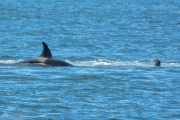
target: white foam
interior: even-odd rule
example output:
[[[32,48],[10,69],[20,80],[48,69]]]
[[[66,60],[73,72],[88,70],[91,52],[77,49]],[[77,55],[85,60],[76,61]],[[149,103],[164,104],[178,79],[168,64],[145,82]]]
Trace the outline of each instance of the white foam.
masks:
[[[155,61],[151,60],[140,61],[134,60],[136,61],[120,61],[116,60],[100,59],[93,59],[95,60],[79,61],[72,62],[68,60],[66,61],[76,66],[86,66],[84,67],[88,66],[86,67],[93,66],[91,67],[96,66],[154,66]],[[176,62],[162,62],[161,66],[168,67],[168,66],[171,67],[169,66],[176,67],[180,67],[180,63]]]
[[[134,60],[136,61],[125,61],[111,60],[98,58],[98,59],[89,60],[83,61],[77,61],[71,62],[73,61],[66,60],[67,62],[73,64],[75,66],[89,67],[102,66],[152,66],[154,65],[154,61],[152,60],[140,61]],[[165,61],[161,63],[161,66],[164,67],[180,67],[180,62],[174,61]],[[22,60],[0,60],[0,64],[14,64],[19,62],[20,61]]]
[[[19,61],[11,60],[0,60],[0,64],[13,64],[18,62]]]
[[[74,64],[76,66],[129,66],[127,65],[132,66],[130,65],[135,66],[147,66],[148,64],[144,62],[136,61],[118,61],[114,60],[102,59],[95,59],[93,60],[85,61],[81,61],[71,62],[71,64]]]

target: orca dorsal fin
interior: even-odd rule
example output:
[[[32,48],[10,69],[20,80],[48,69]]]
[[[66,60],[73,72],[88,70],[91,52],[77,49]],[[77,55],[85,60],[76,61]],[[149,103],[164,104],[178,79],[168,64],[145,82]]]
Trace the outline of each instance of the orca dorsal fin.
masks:
[[[45,57],[52,58],[52,55],[50,49],[49,49],[47,44],[44,42],[42,42],[43,46],[43,50],[40,56],[38,57]]]

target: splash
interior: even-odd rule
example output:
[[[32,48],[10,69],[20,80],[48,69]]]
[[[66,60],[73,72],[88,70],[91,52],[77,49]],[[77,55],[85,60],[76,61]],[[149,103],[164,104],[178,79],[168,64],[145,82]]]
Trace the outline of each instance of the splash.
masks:
[[[115,60],[101,59],[93,59],[95,60],[81,61],[74,61],[76,62],[67,61],[70,62],[72,64],[74,64],[76,66],[88,66],[86,67],[91,66],[146,66],[150,64],[150,65],[154,64],[150,61],[150,63],[148,60],[149,64],[147,62],[137,61],[119,61]]]
[[[18,63],[18,61],[12,60],[0,60],[0,64],[13,64]]]
[[[123,61],[113,60],[105,59],[97,58],[99,59],[87,60],[73,61],[73,62],[69,60],[66,60],[66,62],[68,62],[74,65],[74,66],[87,67],[105,66],[142,66],[146,67],[147,65],[147,67],[154,66],[154,62],[156,61],[152,60],[148,60],[140,61],[136,60],[132,61],[128,60],[130,61]],[[162,61],[162,62],[161,66],[164,67],[180,67],[180,62],[176,61]],[[8,64],[10,65],[15,64],[21,61],[22,60],[0,60],[0,64],[8,65]],[[40,65],[42,65],[41,63]]]
[[[88,67],[93,66],[91,67],[96,66],[145,66],[143,67],[148,66],[146,67],[154,66],[155,61],[153,60],[146,60],[140,61],[136,60],[132,61],[128,60],[130,61],[120,61],[116,60],[100,59],[93,59],[95,60],[79,61],[72,62],[68,60],[66,61],[69,62],[72,64],[76,66],[81,66]],[[161,65],[161,66],[166,67],[180,67],[180,63],[176,61],[164,61]]]

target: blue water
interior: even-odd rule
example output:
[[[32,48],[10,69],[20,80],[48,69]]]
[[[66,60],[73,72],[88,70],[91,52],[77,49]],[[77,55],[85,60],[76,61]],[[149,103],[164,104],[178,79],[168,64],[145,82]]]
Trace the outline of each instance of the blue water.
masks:
[[[79,0],[74,1],[70,0],[31,0],[27,1],[23,0],[1,0],[0,5],[0,104],[0,115],[1,119],[25,119],[38,120],[42,119],[79,120],[114,120],[137,119],[176,120],[180,119],[180,47],[180,0],[114,0],[110,1],[100,0],[87,0],[83,1]],[[68,62],[76,66],[74,67],[40,67],[15,64],[20,61],[29,58],[39,56],[42,50],[42,41],[46,42],[49,46],[54,57]],[[162,62],[161,67],[154,67],[154,61],[158,57]]]

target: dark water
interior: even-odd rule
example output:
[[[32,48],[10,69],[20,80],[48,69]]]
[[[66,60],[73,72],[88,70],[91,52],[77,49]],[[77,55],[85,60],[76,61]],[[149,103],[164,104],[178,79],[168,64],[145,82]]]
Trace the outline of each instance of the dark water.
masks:
[[[180,0],[149,0],[151,1],[143,0],[119,0],[107,1],[101,0],[97,1],[93,0],[89,1],[53,0],[32,0],[28,1],[22,0],[1,0],[0,5],[0,104],[0,115],[1,119],[39,119],[90,120],[96,119],[103,120],[130,119],[143,119],[176,120],[180,119],[180,74],[180,33]],[[71,63],[77,67],[40,67],[15,64],[16,62],[32,57],[40,56],[42,49],[41,41],[46,42],[49,46],[54,57]],[[161,67],[154,67],[154,58],[159,58],[162,62]]]

